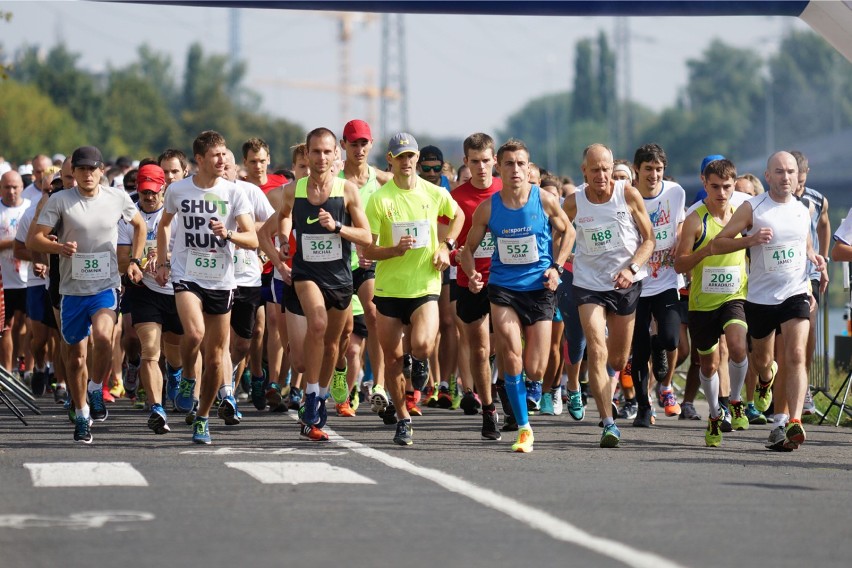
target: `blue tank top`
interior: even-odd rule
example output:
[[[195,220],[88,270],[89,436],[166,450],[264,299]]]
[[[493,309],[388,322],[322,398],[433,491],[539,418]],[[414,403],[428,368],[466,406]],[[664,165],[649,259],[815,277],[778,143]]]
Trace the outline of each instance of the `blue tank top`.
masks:
[[[493,254],[489,283],[515,291],[531,291],[544,289],[544,272],[552,265],[552,244],[551,225],[540,200],[540,187],[532,185],[527,203],[521,209],[510,209],[504,206],[499,192],[491,196],[491,213],[488,226],[495,239],[495,250]]]

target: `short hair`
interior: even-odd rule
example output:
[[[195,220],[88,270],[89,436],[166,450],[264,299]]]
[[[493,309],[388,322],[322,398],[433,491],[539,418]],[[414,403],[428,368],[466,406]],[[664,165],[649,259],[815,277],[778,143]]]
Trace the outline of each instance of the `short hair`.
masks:
[[[741,177],[751,181],[755,188],[755,193],[756,195],[764,193],[765,189],[762,183],[758,177],[751,173],[744,173]]]
[[[665,152],[662,147],[655,143],[650,143],[642,146],[637,149],[634,155],[633,163],[634,167],[638,170],[642,163],[659,161],[663,164],[664,168],[667,166],[667,157]]]
[[[320,127],[311,131],[307,134],[305,143],[306,151],[310,148],[310,145],[313,138],[317,137],[321,137],[328,136],[335,140],[335,146],[337,141],[336,135],[329,129],[324,127]]]
[[[163,151],[157,158],[157,165],[161,165],[165,160],[176,159],[178,160],[183,170],[187,170],[189,163],[187,157],[184,152],[178,149],[169,148]]]
[[[720,159],[708,163],[703,173],[705,180],[711,175],[715,175],[723,180],[730,179],[737,180],[737,173],[735,165],[729,159]]]
[[[479,132],[471,135],[466,138],[463,143],[463,148],[464,156],[467,157],[470,150],[483,151],[490,149],[494,152],[494,140],[487,134]]]
[[[584,150],[582,156],[584,162],[587,157],[588,153],[593,149],[600,148],[605,150],[609,153],[611,157],[613,157],[613,153],[611,149],[607,146],[601,143],[594,143],[587,146]]]
[[[194,156],[204,156],[209,149],[218,146],[226,146],[225,138],[218,132],[211,130],[201,132],[193,142],[192,150]]]
[[[550,186],[554,187],[558,190],[561,189],[562,184],[560,178],[551,174],[547,174],[542,176],[540,184],[539,183],[540,187],[546,187]]]
[[[252,137],[242,144],[242,150],[243,160],[247,159],[249,150],[255,153],[259,153],[261,149],[266,151],[271,161],[271,153],[268,145],[262,138]]]
[[[146,157],[139,161],[138,168],[141,168],[146,165],[155,165],[159,166],[159,164],[154,158],[150,157]]]
[[[306,159],[307,157],[307,143],[301,143],[291,147],[291,155],[292,159],[291,164],[295,166],[297,159],[301,158]]]
[[[788,152],[796,159],[799,174],[807,173],[809,169],[809,163],[807,158],[801,151],[793,150]]]
[[[529,150],[522,140],[514,138],[510,138],[498,149],[497,156],[497,162],[500,163],[505,152],[511,152],[524,151],[529,159]]]

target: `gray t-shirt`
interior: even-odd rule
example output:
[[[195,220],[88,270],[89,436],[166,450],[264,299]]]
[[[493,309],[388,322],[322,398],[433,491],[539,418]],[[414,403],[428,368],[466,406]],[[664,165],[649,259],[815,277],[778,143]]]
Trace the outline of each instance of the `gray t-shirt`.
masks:
[[[138,211],[129,196],[123,191],[115,188],[100,186],[95,197],[84,197],[76,188],[52,194],[40,215],[37,224],[55,229],[60,243],[77,241],[77,253],[71,258],[60,255],[60,282],[59,291],[61,295],[82,296],[93,295],[108,289],[116,289],[120,287],[116,250],[119,219],[131,221]]]

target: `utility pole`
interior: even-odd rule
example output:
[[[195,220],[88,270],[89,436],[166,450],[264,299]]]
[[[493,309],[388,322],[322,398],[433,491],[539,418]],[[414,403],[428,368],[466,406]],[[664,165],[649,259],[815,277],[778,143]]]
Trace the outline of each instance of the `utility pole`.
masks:
[[[380,109],[380,131],[384,144],[393,131],[408,131],[407,86],[406,68],[407,70],[404,14],[382,14],[382,38],[380,88],[381,93],[398,92],[400,97],[396,100],[390,100],[386,97],[381,98]]]

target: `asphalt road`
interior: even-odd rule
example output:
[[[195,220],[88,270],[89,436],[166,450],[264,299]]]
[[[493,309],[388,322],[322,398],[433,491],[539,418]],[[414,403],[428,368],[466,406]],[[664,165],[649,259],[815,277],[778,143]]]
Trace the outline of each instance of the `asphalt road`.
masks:
[[[764,450],[769,425],[726,435],[721,448],[704,448],[703,424],[662,417],[649,431],[622,426],[622,446],[611,451],[598,448],[600,430],[593,410],[582,423],[568,417],[533,417],[536,440],[533,454],[512,454],[509,434],[499,443],[479,441],[480,417],[466,417],[459,411],[428,409],[414,424],[415,446],[401,449],[390,442],[394,432],[364,406],[356,419],[331,418],[332,442],[325,444],[302,442],[292,416],[258,412],[244,403],[244,423],[233,428],[211,419],[212,446],[194,446],[181,416],[172,416],[172,433],[157,437],[145,427],[147,415],[123,400],[110,406],[110,419],[93,427],[94,442],[90,447],[72,442],[73,430],[59,407],[45,401],[43,417],[28,415],[29,428],[22,425],[0,406],[0,568],[103,565],[129,568],[168,565],[193,566],[434,566],[497,567],[506,566],[637,567],[848,566],[852,495],[852,431],[808,425],[808,442],[793,454]]]

